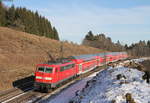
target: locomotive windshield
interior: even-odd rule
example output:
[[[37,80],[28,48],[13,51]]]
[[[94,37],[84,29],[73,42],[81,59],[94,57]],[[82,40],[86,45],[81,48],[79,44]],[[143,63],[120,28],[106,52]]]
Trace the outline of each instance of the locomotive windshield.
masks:
[[[38,70],[39,72],[52,73],[53,68],[51,67],[39,67]]]
[[[49,68],[45,68],[45,72],[48,73],[52,73],[52,68],[50,66]]]
[[[44,67],[39,67],[38,70],[40,72],[44,72]]]

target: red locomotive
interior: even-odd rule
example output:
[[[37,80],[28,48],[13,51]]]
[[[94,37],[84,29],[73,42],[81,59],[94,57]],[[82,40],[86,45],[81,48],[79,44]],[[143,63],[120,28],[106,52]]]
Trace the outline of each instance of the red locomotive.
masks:
[[[36,68],[35,75],[35,89],[45,90],[48,91],[48,89],[53,88],[54,88],[63,82],[71,78],[73,78],[79,75],[89,71],[93,69],[98,66],[100,66],[106,64],[110,62],[114,62],[122,59],[126,59],[128,56],[126,52],[109,52],[107,53],[92,54],[88,55],[72,56],[65,59],[60,60],[56,62],[50,62],[43,64],[38,64]]]

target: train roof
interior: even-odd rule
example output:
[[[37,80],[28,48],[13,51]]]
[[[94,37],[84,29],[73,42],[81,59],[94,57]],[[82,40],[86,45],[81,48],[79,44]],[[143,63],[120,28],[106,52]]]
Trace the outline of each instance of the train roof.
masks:
[[[105,53],[108,55],[112,55],[123,54],[128,54],[125,52],[109,52]]]
[[[125,52],[106,52],[104,53],[91,54],[83,55],[75,56],[71,56],[68,58],[73,59],[82,59],[86,61],[86,60],[90,60],[95,58],[95,56],[105,57],[107,55],[111,55],[124,54],[128,54]]]
[[[64,58],[58,59],[55,61],[49,61],[43,64],[54,65],[58,65],[66,63],[72,62],[72,59],[81,59],[85,61],[89,61],[90,60],[95,59],[96,56],[105,57],[107,55],[113,55],[124,54],[128,54],[125,52],[106,52],[104,53],[90,54],[75,56],[71,56],[67,58]]]
[[[93,54],[86,54],[88,55],[83,55],[75,56],[71,56],[68,58],[73,59],[81,59],[85,61],[91,60],[96,58],[94,57],[97,55]]]
[[[43,64],[54,65],[58,65],[66,63],[71,63],[72,61],[70,59],[66,58],[60,58],[62,59],[58,59],[55,61],[49,61]]]

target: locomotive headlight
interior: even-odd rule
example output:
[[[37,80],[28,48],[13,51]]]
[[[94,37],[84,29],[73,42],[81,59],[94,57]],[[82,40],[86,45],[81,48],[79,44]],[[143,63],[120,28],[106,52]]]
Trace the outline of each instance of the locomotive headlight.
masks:
[[[45,80],[52,80],[52,78],[50,77],[45,77]]]
[[[36,76],[36,79],[42,79],[42,77],[38,76]]]

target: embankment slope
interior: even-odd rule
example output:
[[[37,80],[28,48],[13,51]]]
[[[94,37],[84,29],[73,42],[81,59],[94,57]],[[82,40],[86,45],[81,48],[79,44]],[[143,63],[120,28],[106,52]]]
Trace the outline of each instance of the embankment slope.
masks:
[[[57,58],[60,57],[60,47],[61,43],[58,41],[50,39],[45,37],[41,37],[33,35],[23,32],[17,31],[12,29],[1,27],[0,28],[0,90],[2,90],[7,89],[12,87],[12,82],[21,78],[25,77],[30,74],[34,72],[35,66],[36,64],[44,62],[50,59],[47,53],[48,51],[53,57]],[[64,57],[70,56],[72,55],[89,54],[102,52],[103,51],[95,48],[82,46],[80,45],[69,43],[64,43]]]

